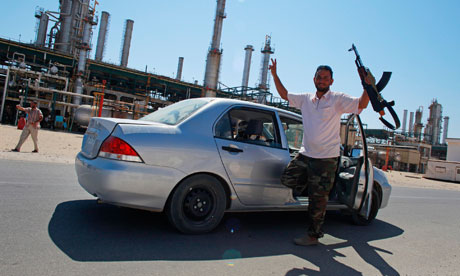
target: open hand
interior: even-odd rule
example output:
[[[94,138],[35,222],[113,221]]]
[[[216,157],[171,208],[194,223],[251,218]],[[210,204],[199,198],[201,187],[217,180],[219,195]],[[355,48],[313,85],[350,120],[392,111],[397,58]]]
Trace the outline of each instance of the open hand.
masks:
[[[271,71],[272,75],[277,75],[277,63],[276,59],[271,59],[271,64],[269,66],[269,70]]]

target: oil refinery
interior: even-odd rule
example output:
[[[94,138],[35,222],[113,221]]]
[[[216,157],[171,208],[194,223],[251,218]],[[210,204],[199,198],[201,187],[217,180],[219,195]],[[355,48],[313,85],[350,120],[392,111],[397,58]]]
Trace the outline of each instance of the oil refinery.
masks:
[[[31,100],[37,100],[45,118],[51,118],[53,126],[59,121],[69,129],[73,130],[88,123],[90,117],[99,114],[106,116],[122,118],[138,118],[159,108],[184,99],[209,96],[235,98],[272,105],[288,109],[288,103],[270,94],[267,77],[269,56],[273,51],[270,45],[271,37],[266,35],[265,46],[262,50],[263,55],[260,84],[256,87],[247,87],[251,61],[250,52],[254,48],[249,45],[245,48],[247,59],[244,70],[242,87],[221,87],[219,80],[220,63],[222,52],[220,45],[223,24],[225,17],[225,0],[218,0],[211,43],[208,52],[203,85],[187,82],[181,80],[184,57],[179,57],[176,77],[172,78],[129,68],[128,64],[131,40],[135,26],[133,19],[126,19],[124,29],[119,64],[115,65],[104,61],[104,51],[108,47],[106,38],[109,31],[110,11],[102,11],[99,19],[96,13],[98,1],[89,0],[60,0],[55,3],[59,5],[57,12],[40,8],[36,9],[35,16],[37,21],[36,38],[33,43],[24,43],[0,38],[0,86],[3,87],[0,114],[1,122],[7,124],[17,124],[18,113],[15,109],[15,104],[26,104]],[[91,43],[94,29],[98,27],[99,31],[94,49]],[[93,51],[94,59],[89,58]]]

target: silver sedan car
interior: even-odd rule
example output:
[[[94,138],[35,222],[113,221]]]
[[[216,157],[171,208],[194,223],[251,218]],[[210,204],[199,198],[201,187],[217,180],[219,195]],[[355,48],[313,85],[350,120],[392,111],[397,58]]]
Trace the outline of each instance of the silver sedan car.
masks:
[[[225,212],[304,210],[308,209],[308,198],[304,185],[305,179],[298,179],[299,186],[293,189],[282,186],[280,176],[291,159],[300,149],[303,134],[302,119],[299,114],[269,106],[236,100],[216,98],[197,98],[182,101],[158,110],[138,120],[107,118],[92,118],[83,139],[81,152],[77,155],[75,164],[79,183],[89,193],[106,203],[158,212],[165,212],[171,224],[183,233],[202,233],[211,231],[219,224]],[[392,188],[383,172],[373,166],[367,156],[367,147],[362,125],[359,116],[352,114],[341,122],[342,155],[340,159],[334,187],[330,195],[328,210],[342,210],[351,215],[355,223],[366,226],[375,218],[379,209],[387,205]]]

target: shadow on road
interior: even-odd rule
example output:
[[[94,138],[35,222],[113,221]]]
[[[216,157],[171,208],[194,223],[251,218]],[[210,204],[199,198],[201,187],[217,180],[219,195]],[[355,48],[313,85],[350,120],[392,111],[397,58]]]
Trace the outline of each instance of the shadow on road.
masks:
[[[336,256],[344,256],[335,249],[353,247],[363,260],[376,268],[384,275],[399,275],[379,254],[378,251],[393,254],[383,249],[372,246],[368,242],[395,237],[402,234],[403,230],[395,226],[379,220],[374,221],[370,226],[362,227],[351,225],[347,217],[334,213],[328,213],[324,228],[330,239],[337,240],[331,244],[308,248],[296,246],[291,242],[293,238],[303,234],[306,228],[306,212],[278,212],[226,214],[220,226],[211,233],[200,235],[182,235],[170,226],[164,215],[109,205],[98,205],[95,200],[80,200],[60,203],[56,208],[48,227],[49,234],[54,243],[74,261],[132,261],[171,260],[175,261],[186,260],[215,260],[258,257],[292,254],[304,259],[319,267],[320,272],[303,268],[292,269],[286,275],[341,275],[362,275],[359,271],[336,261]]]

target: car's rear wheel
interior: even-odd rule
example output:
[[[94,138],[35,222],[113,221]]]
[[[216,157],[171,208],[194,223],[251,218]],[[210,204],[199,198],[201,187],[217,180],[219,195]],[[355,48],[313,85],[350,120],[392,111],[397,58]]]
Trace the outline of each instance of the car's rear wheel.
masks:
[[[191,233],[195,234],[208,232],[214,229],[220,222],[224,214],[226,203],[226,197],[225,192],[221,184],[215,177],[207,175],[196,175],[185,180],[176,188],[169,201],[166,211],[169,220],[173,226],[183,233]]]
[[[352,220],[354,224],[364,226],[369,225],[376,218],[378,211],[380,207],[380,198],[378,192],[375,190],[373,190],[372,195],[372,199],[370,213],[368,218],[366,218],[355,212],[352,213]]]

